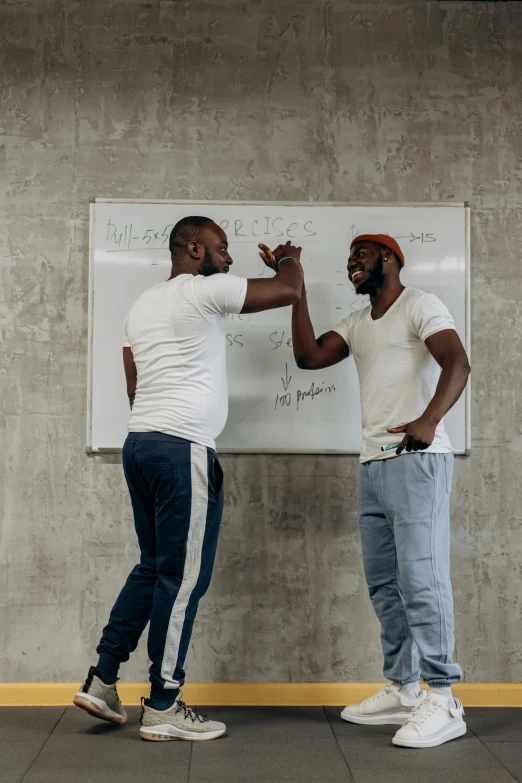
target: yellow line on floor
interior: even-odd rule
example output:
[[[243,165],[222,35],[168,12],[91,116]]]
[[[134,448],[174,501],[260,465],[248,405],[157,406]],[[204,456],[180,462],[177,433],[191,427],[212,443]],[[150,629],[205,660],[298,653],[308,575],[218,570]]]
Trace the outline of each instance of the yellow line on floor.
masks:
[[[336,706],[359,702],[374,693],[383,683],[189,683],[183,688],[184,698],[188,704],[223,706]],[[80,688],[80,683],[0,683],[0,706],[50,706],[71,704],[74,693]],[[491,707],[522,707],[522,683],[464,683],[454,687],[454,691],[463,701],[464,706]],[[148,695],[148,683],[120,683],[117,688],[123,703],[127,705],[139,705],[141,697]]]

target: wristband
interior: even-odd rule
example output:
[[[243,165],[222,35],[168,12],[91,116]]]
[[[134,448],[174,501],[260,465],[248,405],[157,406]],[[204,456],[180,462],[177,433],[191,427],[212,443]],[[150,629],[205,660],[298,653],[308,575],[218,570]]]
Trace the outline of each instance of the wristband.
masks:
[[[286,257],[281,258],[278,263],[278,270],[279,272],[280,265],[283,261],[288,260],[292,260],[298,263],[296,259],[294,257],[290,256],[286,256]]]

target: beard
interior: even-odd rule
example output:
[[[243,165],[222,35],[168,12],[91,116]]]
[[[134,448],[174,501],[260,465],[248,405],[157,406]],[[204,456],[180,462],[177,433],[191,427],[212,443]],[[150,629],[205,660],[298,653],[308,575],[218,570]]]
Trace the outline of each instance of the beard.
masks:
[[[198,270],[198,274],[205,276],[210,276],[219,273],[219,269],[213,260],[211,254],[205,245],[205,252],[203,261]]]
[[[372,297],[376,295],[378,290],[384,283],[383,258],[379,257],[368,279],[361,284],[356,290],[357,295],[368,295]]]

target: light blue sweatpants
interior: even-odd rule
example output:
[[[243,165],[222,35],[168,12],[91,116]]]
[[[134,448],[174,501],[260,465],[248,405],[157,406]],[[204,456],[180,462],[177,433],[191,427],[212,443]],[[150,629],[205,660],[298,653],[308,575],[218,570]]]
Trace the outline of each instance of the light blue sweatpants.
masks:
[[[391,458],[363,463],[360,468],[359,513],[365,575],[374,609],[381,624],[381,638],[384,657],[384,674],[387,679],[404,684],[422,679],[432,687],[448,687],[461,680],[462,670],[452,659],[454,643],[453,605],[449,561],[450,538],[449,509],[454,457],[450,454],[415,452]]]

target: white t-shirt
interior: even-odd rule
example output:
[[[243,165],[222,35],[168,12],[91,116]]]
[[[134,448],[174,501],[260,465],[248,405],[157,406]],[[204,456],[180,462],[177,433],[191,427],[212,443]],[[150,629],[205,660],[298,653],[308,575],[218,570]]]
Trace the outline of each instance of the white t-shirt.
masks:
[[[226,313],[240,313],[246,296],[247,280],[230,274],[219,273],[208,277],[183,274],[149,288],[135,303],[125,319],[123,345],[131,348],[137,370],[137,390],[129,422],[129,432],[145,432],[156,431],[186,439],[211,448],[215,448],[215,440],[225,425],[228,413],[228,391],[226,369]]]
[[[436,296],[408,286],[384,315],[375,321],[371,316],[371,306],[349,315],[334,330],[343,337],[354,357],[359,377],[363,433],[360,462],[396,456],[395,451],[381,452],[381,447],[403,439],[403,434],[389,434],[385,428],[398,426],[417,419],[425,410],[434,395],[440,374],[440,368],[424,343],[427,338],[440,331],[455,328],[454,321],[447,308]],[[452,448],[442,420],[437,427],[433,443],[425,452],[450,453]]]

